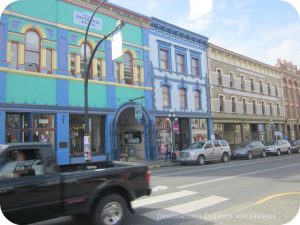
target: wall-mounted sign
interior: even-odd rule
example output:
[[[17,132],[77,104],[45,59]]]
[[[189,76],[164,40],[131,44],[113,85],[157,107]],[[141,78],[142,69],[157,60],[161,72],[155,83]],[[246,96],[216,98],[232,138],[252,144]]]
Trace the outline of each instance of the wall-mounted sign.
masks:
[[[133,131],[128,131],[124,133],[125,139],[125,143],[128,144],[137,144],[142,143],[142,136],[141,131],[137,130],[131,130]]]
[[[79,12],[75,11],[74,14],[74,24],[79,25],[85,27],[87,27],[88,24],[92,15],[88,13],[83,12]],[[102,29],[102,19],[94,17],[91,23],[91,28],[101,31]]]
[[[141,121],[143,116],[142,113],[142,105],[137,103],[135,105],[135,118],[137,121]]]

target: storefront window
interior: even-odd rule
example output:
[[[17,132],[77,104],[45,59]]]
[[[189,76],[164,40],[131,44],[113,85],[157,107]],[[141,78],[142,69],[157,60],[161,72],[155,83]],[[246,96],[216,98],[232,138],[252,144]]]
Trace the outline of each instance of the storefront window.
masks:
[[[165,157],[166,149],[166,145],[170,145],[170,144],[172,141],[172,136],[171,123],[169,119],[167,118],[157,118],[156,121],[156,138],[158,149],[160,159],[161,158]]]
[[[192,138],[192,142],[203,141],[203,140],[207,140],[207,124],[206,119],[191,119],[191,126]]]
[[[33,141],[36,142],[50,143],[54,144],[55,140],[54,135],[54,117],[53,115],[41,114],[37,114],[33,115],[33,127],[32,125],[33,131]]]
[[[71,155],[74,156],[79,156],[83,155],[84,145],[84,116],[82,115],[70,115],[70,126],[69,124],[70,132],[70,147]],[[105,143],[104,122],[104,118],[101,116],[91,116],[89,120],[91,135],[92,144],[91,142],[92,153],[97,154],[102,154],[105,152],[104,149]]]
[[[7,114],[6,119],[6,133],[7,131],[6,140],[7,143],[26,142],[39,142],[55,144],[55,130],[54,115],[44,114],[29,114],[31,113],[16,114],[10,113],[12,114]]]

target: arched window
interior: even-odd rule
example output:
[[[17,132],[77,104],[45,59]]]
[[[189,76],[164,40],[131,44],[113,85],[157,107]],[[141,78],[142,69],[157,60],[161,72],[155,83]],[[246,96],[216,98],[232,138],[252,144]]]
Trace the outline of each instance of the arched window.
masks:
[[[41,52],[40,45],[40,40],[41,42],[40,36],[37,32],[33,30],[30,30],[26,32],[25,37],[25,70],[30,71],[39,72],[40,70],[40,50]]]
[[[84,65],[85,64],[84,61],[84,42],[81,46],[81,52],[80,59],[81,63],[80,67],[81,73],[82,78],[84,78],[85,74],[84,73],[85,70]],[[89,61],[91,57],[92,51],[92,49],[90,45],[88,44],[87,43],[86,48],[87,65],[88,66]],[[89,79],[93,79],[93,70],[92,66],[91,66],[89,74]]]
[[[133,84],[133,62],[132,57],[127,51],[124,55],[124,76],[125,84]]]

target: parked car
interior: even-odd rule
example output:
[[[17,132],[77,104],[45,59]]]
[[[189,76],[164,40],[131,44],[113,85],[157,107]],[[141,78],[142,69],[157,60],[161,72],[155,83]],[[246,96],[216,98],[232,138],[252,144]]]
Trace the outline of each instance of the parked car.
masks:
[[[194,163],[198,165],[204,165],[206,161],[217,161],[221,160],[222,162],[226,162],[230,159],[231,153],[230,147],[228,143],[226,141],[222,140],[213,140],[209,141],[203,141],[197,142],[193,144],[186,149],[182,150],[179,155],[179,162],[182,164],[190,163]]]
[[[231,155],[231,158],[246,158],[250,160],[254,158],[252,157],[256,157],[259,156],[265,158],[267,155],[266,150],[264,144],[260,141],[254,141],[249,143],[244,143],[240,144],[235,150],[234,149]]]
[[[296,141],[291,141],[291,147],[292,153],[299,153],[300,155],[300,140],[294,140]]]
[[[16,224],[26,224],[67,215],[73,215],[84,224],[90,223],[95,225],[112,224],[126,224],[128,215],[131,208],[131,201],[145,195],[149,195],[151,191],[149,187],[150,173],[147,166],[142,164],[122,162],[113,164],[109,162],[79,164],[59,166],[55,164],[55,155],[51,145],[47,144],[33,143],[25,144],[18,144],[0,145],[0,203],[3,214],[12,222]]]
[[[266,150],[268,154],[274,154],[278,156],[279,156],[283,153],[291,154],[291,145],[288,141],[284,140],[275,140],[271,142],[270,143],[267,147],[266,145]]]

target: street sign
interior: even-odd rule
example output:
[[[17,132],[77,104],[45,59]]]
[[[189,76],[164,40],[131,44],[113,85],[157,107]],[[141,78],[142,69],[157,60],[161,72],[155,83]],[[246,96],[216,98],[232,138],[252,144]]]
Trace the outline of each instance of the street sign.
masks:
[[[142,112],[142,105],[137,103],[135,105],[135,118],[137,121],[141,121],[142,119],[142,115],[143,117]]]

